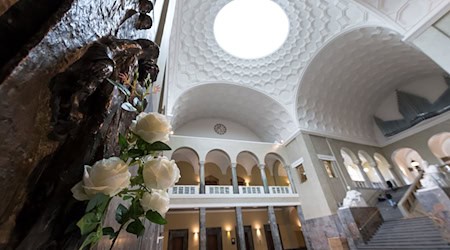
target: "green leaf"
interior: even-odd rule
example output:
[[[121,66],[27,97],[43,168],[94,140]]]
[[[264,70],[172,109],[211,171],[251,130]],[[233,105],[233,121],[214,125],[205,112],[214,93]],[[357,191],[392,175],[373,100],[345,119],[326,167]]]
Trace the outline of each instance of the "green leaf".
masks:
[[[166,144],[162,142],[158,141],[153,143],[147,147],[147,150],[152,151],[167,151],[172,149]]]
[[[133,196],[126,195],[121,198],[124,200],[128,200],[133,198]]]
[[[144,151],[140,149],[131,149],[128,151],[128,155],[129,157],[135,159],[133,158],[139,157],[144,155]]]
[[[116,236],[116,233],[112,227],[107,227],[102,229],[102,234],[105,235],[109,235],[111,240],[112,239]]]
[[[131,94],[129,90],[123,85],[122,84],[112,80],[108,78],[107,77],[107,81],[111,83],[114,87],[115,86],[123,93],[127,96],[130,96]]]
[[[144,211],[142,207],[138,198],[134,198],[131,205],[129,208],[129,216],[134,219],[138,219],[140,217],[144,214]]]
[[[167,220],[157,212],[155,211],[149,210],[145,215],[145,216],[148,220],[152,222],[160,225],[164,225],[167,224]]]
[[[108,203],[110,197],[109,196],[102,193],[97,193],[88,203],[85,211],[86,213],[91,211],[95,208],[99,208],[100,212],[101,210],[102,212]]]
[[[121,134],[119,134],[119,136],[118,140],[121,151],[123,151],[127,149],[128,147],[128,142],[126,138],[126,137]]]
[[[116,210],[115,218],[118,223],[121,224],[126,223],[124,222],[128,221],[128,210],[124,205],[120,204],[119,204]]]
[[[145,228],[141,221],[138,219],[136,219],[127,226],[126,231],[130,233],[134,234],[138,237],[143,235],[145,230]]]
[[[91,232],[100,224],[100,220],[96,214],[96,213],[91,212],[86,214],[77,222],[77,225],[80,229],[82,236]]]
[[[137,175],[139,176],[132,177],[130,183],[131,181],[130,185],[132,186],[136,186],[144,183],[144,180],[142,175]]]
[[[84,249],[85,248],[90,245],[94,245],[100,240],[101,236],[98,235],[97,232],[92,232],[86,237],[81,246],[79,249],[80,250]]]
[[[138,138],[136,142],[136,144],[138,148],[139,149],[145,151],[143,150],[147,150],[147,148],[151,145],[145,141],[138,136],[136,135]]]

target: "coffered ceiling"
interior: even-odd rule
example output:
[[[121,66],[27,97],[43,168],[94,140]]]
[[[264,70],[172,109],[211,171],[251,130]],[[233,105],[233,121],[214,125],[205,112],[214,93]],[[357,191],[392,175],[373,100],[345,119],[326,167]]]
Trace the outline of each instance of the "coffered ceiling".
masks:
[[[374,137],[374,124],[371,120],[378,99],[401,84],[415,77],[425,74],[436,74],[440,71],[427,57],[401,41],[401,34],[394,33],[395,25],[378,17],[374,11],[366,11],[365,6],[351,0],[304,0],[300,1],[274,0],[286,13],[289,19],[290,29],[287,39],[280,49],[265,58],[247,60],[234,57],[220,48],[214,37],[213,26],[216,15],[230,0],[207,1],[190,0],[177,2],[171,41],[168,70],[168,113],[173,115],[174,128],[198,118],[212,117],[229,119],[248,127],[265,141],[285,140],[299,129],[365,143],[376,144]]]

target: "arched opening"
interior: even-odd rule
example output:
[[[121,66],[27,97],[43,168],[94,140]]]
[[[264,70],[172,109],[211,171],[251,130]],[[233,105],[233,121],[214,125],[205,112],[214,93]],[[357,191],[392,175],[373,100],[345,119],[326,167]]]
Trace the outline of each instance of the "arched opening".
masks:
[[[386,181],[389,181],[396,186],[399,187],[401,184],[399,180],[398,181],[395,174],[393,171],[392,167],[384,156],[378,153],[374,153],[374,158],[381,173]]]
[[[205,159],[205,185],[230,185],[229,181],[230,177],[227,173],[227,169],[231,166],[230,158],[227,153],[219,149],[215,149],[208,152]],[[210,176],[211,184],[206,184],[206,177]]]
[[[450,132],[442,132],[431,137],[428,142],[428,145],[432,153],[444,163],[448,165],[450,164]]]
[[[344,162],[345,167],[351,179],[355,184],[358,187],[364,187],[366,186],[364,178],[356,163],[357,162],[359,161],[355,154],[350,150],[346,148],[342,148],[340,152]]]
[[[275,153],[268,153],[265,157],[264,161],[266,166],[265,168],[266,174],[268,181],[269,186],[289,186],[290,184],[288,176],[285,170],[285,165],[284,160],[282,157]],[[272,174],[270,176],[270,178],[268,174]]]
[[[363,171],[365,171],[371,182],[375,187],[379,188],[383,188],[385,185],[384,177],[379,175],[375,169],[376,165],[376,163],[372,157],[366,152],[362,150],[358,151],[358,156],[363,167]]]
[[[424,169],[423,163],[423,159],[418,152],[413,149],[409,148],[402,148],[397,150],[393,153],[392,158],[393,162],[398,166],[402,174],[403,179],[407,184],[411,184],[418,175],[419,174],[419,170]]]
[[[260,174],[258,166],[259,165],[259,161],[257,157],[252,152],[246,151],[244,151],[239,153],[236,160],[237,164],[237,172],[238,178],[241,177],[244,179],[244,184],[247,186],[258,186],[262,185],[261,175]],[[255,172],[253,171],[255,168]]]
[[[190,148],[186,147],[182,147],[175,150],[172,155],[172,160],[176,160],[175,161],[180,170],[181,177],[177,184],[178,185],[198,185],[200,181],[199,176],[199,159],[198,155],[196,151]]]

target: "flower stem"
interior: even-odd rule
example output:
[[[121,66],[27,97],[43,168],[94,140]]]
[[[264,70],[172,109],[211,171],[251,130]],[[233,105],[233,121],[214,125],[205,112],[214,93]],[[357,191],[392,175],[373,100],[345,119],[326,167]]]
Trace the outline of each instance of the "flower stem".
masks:
[[[116,235],[113,240],[109,250],[112,250],[115,243],[122,229],[126,223],[126,222],[122,224],[121,225],[118,230]]]

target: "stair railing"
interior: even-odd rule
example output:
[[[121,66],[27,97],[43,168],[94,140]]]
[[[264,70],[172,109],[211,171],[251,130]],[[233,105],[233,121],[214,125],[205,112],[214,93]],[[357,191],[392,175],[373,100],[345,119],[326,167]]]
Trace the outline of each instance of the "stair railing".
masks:
[[[422,186],[420,182],[423,176],[423,172],[421,171],[420,170],[419,174],[398,203],[398,207],[404,217],[409,217],[412,212],[413,212],[415,205],[417,199],[415,194],[417,190],[421,188]]]
[[[382,219],[381,215],[378,209],[377,210],[373,212],[365,222],[358,228],[364,242],[365,243],[367,243],[376,231],[377,230],[373,230],[374,224],[374,223],[378,223],[379,224],[374,226],[377,228],[381,225],[383,220]],[[378,221],[373,221],[374,218],[378,218]],[[371,228],[372,230],[368,229]],[[381,220],[381,224],[380,222]]]

